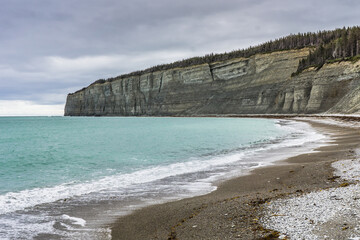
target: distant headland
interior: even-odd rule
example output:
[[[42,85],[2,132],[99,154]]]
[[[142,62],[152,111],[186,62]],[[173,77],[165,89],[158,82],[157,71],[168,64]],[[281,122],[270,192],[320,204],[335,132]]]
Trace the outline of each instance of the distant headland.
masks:
[[[101,79],[78,91],[68,95],[65,108],[65,116],[194,116],[240,114],[311,114],[316,113],[339,114],[360,114],[360,26],[352,27],[314,33],[294,34],[253,47],[221,54],[211,54],[200,57],[196,57],[158,66],[108,79]]]

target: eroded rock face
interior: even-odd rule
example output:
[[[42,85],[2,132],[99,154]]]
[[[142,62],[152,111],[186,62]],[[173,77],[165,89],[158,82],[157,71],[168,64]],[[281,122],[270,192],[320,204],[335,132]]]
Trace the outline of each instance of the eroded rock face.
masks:
[[[68,94],[65,110],[65,115],[74,116],[137,116],[141,115],[158,116],[188,116],[212,114],[253,114],[276,113],[319,113],[323,112],[336,113],[354,113],[360,111],[360,63],[345,62],[326,64],[319,70],[311,68],[294,77],[290,75],[296,71],[300,59],[308,55],[309,49],[282,51],[265,54],[258,54],[248,58],[241,58],[217,63],[200,65],[184,68],[177,68],[125,78],[118,78],[110,82],[95,84],[73,94]]]

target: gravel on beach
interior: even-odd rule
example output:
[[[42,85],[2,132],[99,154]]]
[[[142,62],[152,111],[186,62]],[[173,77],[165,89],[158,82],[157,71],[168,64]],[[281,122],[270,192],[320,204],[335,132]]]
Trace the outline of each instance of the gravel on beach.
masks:
[[[359,212],[360,190],[356,184],[358,179],[360,162],[355,150],[360,148],[360,132],[352,127],[313,121],[309,119],[297,119],[309,123],[315,128],[331,137],[328,145],[321,147],[310,153],[305,153],[287,159],[271,166],[254,169],[251,174],[232,179],[220,184],[215,192],[205,195],[147,207],[136,211],[129,215],[119,218],[112,226],[112,239],[192,239],[282,239],[360,239]]]
[[[280,238],[287,239],[355,239],[360,239],[360,152],[356,149],[353,159],[342,160],[332,163],[332,167],[335,169],[333,178],[328,180],[340,182],[338,187],[321,190],[288,198],[275,200],[268,203],[265,209],[266,215],[260,219],[261,224],[266,228],[280,232]]]

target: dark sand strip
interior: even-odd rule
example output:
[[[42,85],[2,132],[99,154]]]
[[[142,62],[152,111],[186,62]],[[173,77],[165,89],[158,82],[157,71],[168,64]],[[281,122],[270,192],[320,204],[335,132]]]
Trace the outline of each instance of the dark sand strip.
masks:
[[[221,184],[216,191],[206,195],[148,207],[136,211],[130,215],[122,217],[112,226],[112,233],[113,239],[244,239],[274,239],[270,236],[277,234],[263,228],[257,221],[262,215],[262,206],[272,199],[285,197],[291,194],[300,194],[320,189],[338,186],[339,182],[333,181],[333,170],[330,165],[334,160],[347,159],[354,154],[352,150],[360,146],[360,131],[349,128],[318,123],[311,123],[317,130],[331,135],[335,141],[329,146],[318,148],[319,152],[292,157],[273,166],[255,169],[252,174],[227,181]]]

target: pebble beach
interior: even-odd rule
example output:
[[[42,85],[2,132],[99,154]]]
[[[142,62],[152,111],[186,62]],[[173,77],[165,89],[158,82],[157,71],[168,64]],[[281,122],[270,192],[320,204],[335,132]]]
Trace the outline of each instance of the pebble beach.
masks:
[[[112,239],[359,239],[360,233],[358,224],[360,196],[357,184],[359,176],[358,172],[359,166],[358,150],[360,146],[360,135],[355,123],[349,124],[333,123],[329,124],[327,121],[314,119],[297,119],[297,121],[305,121],[318,131],[330,137],[327,144],[310,153],[306,153],[280,161],[273,165],[255,169],[248,175],[235,178],[219,184],[216,191],[209,194],[168,203],[151,206],[135,211],[131,214],[120,218],[112,225]]]
[[[299,239],[360,239],[360,162],[360,149],[354,149],[349,155],[349,159],[341,160],[335,162],[331,165],[334,169],[334,176],[328,180],[338,182],[339,186],[327,189],[322,189],[309,193],[269,202],[266,208],[266,216],[262,217],[261,223],[264,227],[275,230],[279,232],[280,238]],[[358,127],[356,123],[343,123],[332,120],[328,123],[333,124],[345,125],[357,131]]]

